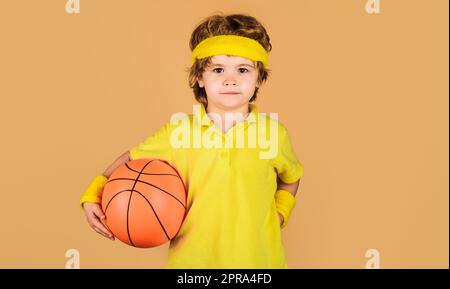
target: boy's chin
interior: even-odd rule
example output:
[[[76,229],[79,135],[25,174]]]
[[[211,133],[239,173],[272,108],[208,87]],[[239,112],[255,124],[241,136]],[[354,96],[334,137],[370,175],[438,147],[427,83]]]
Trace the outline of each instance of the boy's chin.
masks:
[[[249,104],[249,102],[241,99],[237,100],[238,99],[230,99],[226,100],[222,100],[222,101],[216,103],[215,106],[222,109],[232,110],[235,109],[239,109]]]
[[[244,103],[238,102],[240,103],[224,103],[220,105],[221,108],[225,110],[231,110],[229,111],[241,109],[244,106],[248,105],[248,103]]]

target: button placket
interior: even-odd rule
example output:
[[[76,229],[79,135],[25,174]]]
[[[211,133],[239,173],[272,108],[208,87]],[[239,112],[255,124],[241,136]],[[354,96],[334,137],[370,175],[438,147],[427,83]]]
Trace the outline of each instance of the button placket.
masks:
[[[227,146],[227,144],[230,139],[230,135],[232,136],[234,127],[229,130],[224,134],[222,134],[222,141],[223,146],[222,146],[220,154],[222,158],[223,158],[227,165],[230,165],[230,150],[231,148]],[[233,145],[231,144],[230,144],[231,146]]]

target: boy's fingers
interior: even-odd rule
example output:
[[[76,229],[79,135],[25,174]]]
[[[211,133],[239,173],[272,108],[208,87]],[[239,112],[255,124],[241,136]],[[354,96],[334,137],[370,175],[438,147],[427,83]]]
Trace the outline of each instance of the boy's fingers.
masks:
[[[102,222],[103,226],[109,230],[109,229],[105,221],[106,220],[106,216],[105,215],[101,209],[100,206],[98,208],[93,211],[94,215]]]
[[[101,212],[96,211],[98,212],[95,212],[96,217],[97,217],[111,236],[112,236],[112,234],[108,227],[106,223],[106,217],[104,213],[100,211]]]
[[[96,232],[109,239],[114,240],[114,236],[111,235],[113,234],[108,233],[104,228],[100,227],[94,225],[94,226],[91,227],[96,231]]]
[[[278,212],[276,213],[278,213],[278,217],[279,219],[280,225],[283,223],[284,219],[282,215]]]
[[[113,235],[112,234],[107,228],[107,227],[102,224],[103,223],[99,221],[98,217],[94,215],[91,220],[92,224],[92,226],[94,229],[96,228],[102,232],[105,237],[107,237],[111,239],[113,239]]]
[[[109,232],[108,231],[98,219],[94,219],[93,221],[92,219],[92,225],[100,230],[104,233],[109,235]]]
[[[95,216],[101,220],[106,218],[106,217],[100,206],[98,206],[94,208],[93,212]]]
[[[111,233],[108,226],[107,227],[106,220],[106,216],[104,215],[100,216],[99,218],[101,222],[107,230]]]
[[[98,233],[103,236],[107,238],[111,238],[103,232],[102,232],[100,228],[94,226],[93,229]]]

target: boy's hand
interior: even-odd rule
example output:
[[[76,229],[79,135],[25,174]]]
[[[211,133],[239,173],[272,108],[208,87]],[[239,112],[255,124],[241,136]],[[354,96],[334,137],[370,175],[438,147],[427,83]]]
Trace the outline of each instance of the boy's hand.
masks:
[[[91,202],[87,202],[83,204],[83,208],[85,212],[87,220],[91,228],[92,228],[98,233],[109,239],[114,240],[114,236],[113,235],[107,227],[106,223],[104,222],[106,217],[105,216],[103,212],[100,204]]]
[[[280,226],[281,226],[284,220],[283,216],[278,212],[277,213],[279,218]]]

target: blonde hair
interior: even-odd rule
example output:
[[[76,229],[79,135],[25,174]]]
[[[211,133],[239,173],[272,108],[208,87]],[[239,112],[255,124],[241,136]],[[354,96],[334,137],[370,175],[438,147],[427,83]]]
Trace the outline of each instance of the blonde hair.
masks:
[[[206,18],[192,32],[189,44],[191,51],[203,40],[212,36],[225,35],[236,35],[251,38],[259,42],[267,52],[271,51],[272,47],[269,36],[261,23],[252,16],[241,14],[233,14],[229,15],[217,14]],[[207,98],[205,88],[199,86],[198,81],[207,67],[211,64],[211,57],[207,57],[202,59],[197,59],[189,69],[189,85],[193,90],[196,100],[201,103],[207,106]],[[269,76],[270,70],[264,66],[262,62],[257,61],[256,66],[258,73],[258,84],[264,83]],[[255,102],[259,87],[256,87],[250,102]]]

